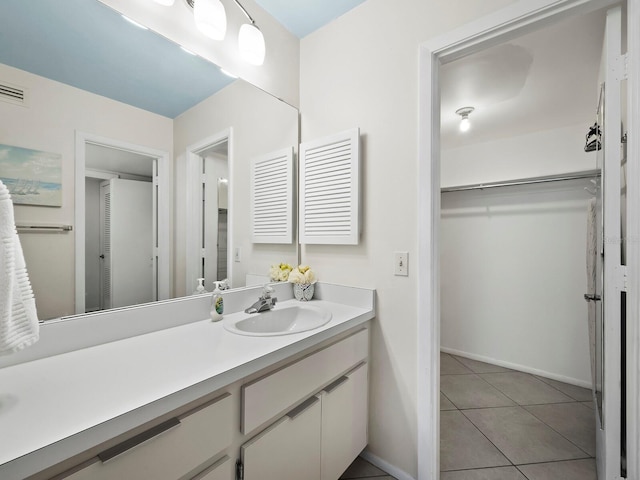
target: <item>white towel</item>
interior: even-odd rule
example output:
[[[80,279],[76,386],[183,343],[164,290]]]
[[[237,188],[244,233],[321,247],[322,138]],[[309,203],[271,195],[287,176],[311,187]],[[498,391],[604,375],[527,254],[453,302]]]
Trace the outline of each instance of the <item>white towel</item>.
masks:
[[[13,206],[8,190],[0,180],[0,355],[14,353],[36,342],[39,337],[39,327],[34,296],[31,288],[21,245],[15,226]]]

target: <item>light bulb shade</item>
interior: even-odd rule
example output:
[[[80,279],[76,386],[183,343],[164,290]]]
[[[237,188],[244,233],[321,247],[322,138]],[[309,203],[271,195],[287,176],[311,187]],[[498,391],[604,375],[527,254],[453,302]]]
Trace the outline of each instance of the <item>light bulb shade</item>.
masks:
[[[264,62],[266,50],[264,37],[262,33],[255,25],[247,24],[243,24],[240,28],[238,41],[238,45],[241,57],[247,62],[253,65],[262,65]]]
[[[194,17],[196,25],[199,31],[209,38],[216,40],[223,40],[226,33],[227,23],[225,8],[219,0],[195,0],[194,7]]]
[[[165,6],[171,6],[174,4],[175,0],[154,0],[155,2],[156,3]]]
[[[469,130],[471,126],[470,120],[469,120],[468,116],[463,116],[463,117],[461,120],[460,125],[459,127],[461,132],[465,132]]]

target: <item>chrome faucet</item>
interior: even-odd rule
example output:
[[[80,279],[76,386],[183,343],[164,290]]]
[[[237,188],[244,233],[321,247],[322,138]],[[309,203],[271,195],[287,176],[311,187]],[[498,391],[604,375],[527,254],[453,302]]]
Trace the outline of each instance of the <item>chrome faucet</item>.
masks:
[[[270,295],[275,291],[270,285],[265,285],[263,288],[262,294],[257,301],[245,310],[245,312],[250,314],[255,313],[259,313],[271,310],[275,305],[277,301],[277,298]]]

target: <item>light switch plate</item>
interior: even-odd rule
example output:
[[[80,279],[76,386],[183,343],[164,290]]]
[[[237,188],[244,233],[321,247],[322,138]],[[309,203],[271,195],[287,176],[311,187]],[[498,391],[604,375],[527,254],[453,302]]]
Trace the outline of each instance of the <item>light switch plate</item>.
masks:
[[[234,253],[234,261],[236,262],[240,262],[241,260],[241,249],[240,247],[236,247]]]
[[[394,252],[394,275],[399,276],[408,276],[408,252]]]

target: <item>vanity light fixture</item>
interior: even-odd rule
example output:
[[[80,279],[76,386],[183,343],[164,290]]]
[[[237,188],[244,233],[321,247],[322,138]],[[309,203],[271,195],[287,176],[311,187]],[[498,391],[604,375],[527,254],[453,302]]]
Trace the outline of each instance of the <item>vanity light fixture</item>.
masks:
[[[187,3],[193,7],[194,13],[194,19],[198,30],[206,36],[214,40],[223,40],[226,33],[227,23],[226,12],[224,6],[220,0],[187,0]]]
[[[238,0],[233,0],[242,11],[251,23],[243,24],[240,28],[238,40],[238,45],[241,57],[248,63],[258,66],[264,64],[266,49],[264,37],[262,33],[251,16]]]
[[[461,120],[459,128],[461,132],[466,132],[470,129],[471,125],[469,118],[469,115],[475,110],[474,107],[465,107],[458,109],[455,113],[461,116]]]
[[[223,40],[227,30],[227,21],[225,7],[220,0],[184,0],[193,9],[195,22],[198,30],[206,36],[215,40]],[[264,63],[266,48],[264,36],[258,27],[255,21],[248,12],[238,0],[233,0],[250,22],[241,25],[238,37],[238,46],[241,57],[249,64],[259,66]],[[172,6],[175,0],[153,0],[159,5]]]

